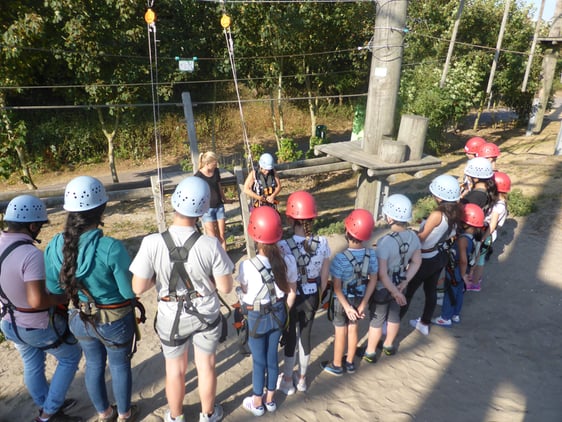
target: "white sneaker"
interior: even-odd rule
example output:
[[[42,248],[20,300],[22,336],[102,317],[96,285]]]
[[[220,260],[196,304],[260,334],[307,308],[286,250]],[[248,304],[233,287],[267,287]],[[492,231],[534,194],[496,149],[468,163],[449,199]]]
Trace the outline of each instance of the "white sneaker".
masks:
[[[446,327],[450,327],[452,326],[452,322],[451,319],[445,319],[440,316],[441,317],[434,318],[432,319],[432,323],[437,325]]]
[[[287,395],[291,395],[295,393],[296,391],[295,387],[292,380],[290,381],[285,381],[284,378],[284,374],[280,373],[278,377],[277,384],[277,390],[278,390]]]
[[[221,421],[224,415],[224,412],[221,405],[215,403],[213,411],[214,409],[213,414],[209,416],[209,415],[202,413],[200,413],[200,415],[199,422],[217,422]]]
[[[243,408],[251,413],[255,416],[261,416],[265,413],[265,409],[263,405],[258,407],[254,407],[253,402],[253,396],[249,396],[249,397],[244,398],[242,406]]]
[[[274,412],[277,410],[277,406],[275,401],[267,402],[266,399],[266,394],[268,393],[265,393],[262,397],[262,401],[265,407],[268,412]]]
[[[306,378],[302,379],[300,377],[298,373],[294,373],[293,376],[293,382],[296,387],[297,391],[302,392],[306,392],[307,390]]]
[[[429,326],[422,323],[419,317],[417,319],[409,321],[410,325],[417,330],[422,334],[426,336],[429,334]]]
[[[453,323],[460,323],[461,321],[460,315],[453,315],[452,318],[451,317]]]
[[[170,410],[167,410],[165,414],[165,418],[164,421],[167,422],[185,422],[185,419],[183,414],[179,416],[174,419],[171,417],[171,413]]]

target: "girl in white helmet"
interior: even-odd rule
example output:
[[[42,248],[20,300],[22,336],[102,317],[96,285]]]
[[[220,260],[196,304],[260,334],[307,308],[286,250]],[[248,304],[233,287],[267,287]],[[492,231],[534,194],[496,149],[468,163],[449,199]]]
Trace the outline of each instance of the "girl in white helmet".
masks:
[[[276,198],[281,189],[281,183],[278,175],[274,168],[274,160],[272,154],[265,153],[260,156],[258,169],[249,173],[244,184],[244,192],[251,200],[251,208],[267,205],[276,208],[278,201]]]
[[[376,250],[378,265],[378,282],[370,303],[370,324],[367,347],[362,359],[369,363],[376,363],[376,347],[382,335],[383,325],[387,322],[387,333],[382,347],[383,353],[389,356],[395,354],[396,350],[394,342],[399,330],[400,322],[400,307],[406,305],[406,299],[403,293],[421,265],[421,244],[417,235],[414,231],[407,228],[407,224],[412,218],[412,203],[406,196],[399,194],[389,195],[382,208],[386,222],[390,227],[390,232],[377,241]]]
[[[132,383],[131,358],[135,343],[135,319],[134,306],[135,294],[132,289],[131,274],[128,269],[131,259],[123,243],[113,238],[105,236],[100,227],[108,198],[104,187],[98,179],[88,176],[80,176],[70,181],[65,188],[64,208],[68,213],[64,231],[53,238],[45,250],[46,275],[47,287],[52,293],[60,294],[64,293],[75,307],[69,318],[70,328],[82,347],[86,360],[85,382],[91,400],[98,414],[98,421],[137,421],[139,410],[136,404],[131,404]],[[105,383],[106,359],[109,363],[116,405],[111,405]]]
[[[422,262],[418,271],[408,285],[406,291],[406,305],[402,306],[400,313],[401,318],[405,315],[417,289],[423,284],[425,303],[421,317],[410,321],[410,325],[424,335],[429,335],[429,327],[437,302],[437,286],[440,274],[446,264],[448,257],[445,247],[446,241],[454,235],[456,228],[460,225],[463,213],[462,207],[459,203],[460,195],[460,188],[456,179],[452,176],[444,174],[437,177],[431,182],[429,189],[437,203],[437,207],[421,225],[418,234],[421,244]]]

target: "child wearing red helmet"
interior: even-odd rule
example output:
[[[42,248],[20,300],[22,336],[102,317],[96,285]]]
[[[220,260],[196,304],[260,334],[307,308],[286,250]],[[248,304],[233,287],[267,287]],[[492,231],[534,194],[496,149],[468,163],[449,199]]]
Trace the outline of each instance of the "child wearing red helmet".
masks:
[[[449,327],[454,323],[460,323],[460,313],[462,309],[465,285],[470,283],[470,276],[471,258],[474,254],[475,248],[475,240],[481,237],[481,230],[484,225],[484,212],[478,205],[469,203],[464,206],[464,215],[462,219],[462,232],[455,240],[449,252],[449,262],[446,267],[445,295],[443,301],[441,316],[432,319],[432,323],[440,326]]]
[[[358,340],[358,321],[364,318],[369,305],[369,300],[375,288],[377,281],[378,264],[374,249],[364,247],[363,242],[370,239],[374,226],[374,219],[371,213],[364,209],[354,209],[345,220],[346,238],[348,242],[348,248],[334,257],[330,267],[334,296],[330,307],[330,311],[335,329],[334,349],[333,360],[322,362],[322,366],[325,371],[333,375],[340,376],[345,372],[352,374],[356,370],[353,360],[356,353]],[[344,363],[344,352],[347,344],[347,357]]]
[[[496,240],[498,228],[502,227],[508,215],[507,202],[508,193],[511,189],[511,181],[508,175],[498,171],[494,173],[494,178],[498,193],[497,198],[485,218],[485,224],[487,228],[483,236],[483,241],[479,253],[477,261],[472,272],[472,279],[473,283],[470,287],[470,291],[480,291],[483,277],[485,263],[489,258],[492,252],[492,243]]]
[[[464,146],[464,150],[467,157],[469,159],[475,158],[479,148],[487,142],[486,140],[480,137],[473,137],[469,139],[468,140]]]

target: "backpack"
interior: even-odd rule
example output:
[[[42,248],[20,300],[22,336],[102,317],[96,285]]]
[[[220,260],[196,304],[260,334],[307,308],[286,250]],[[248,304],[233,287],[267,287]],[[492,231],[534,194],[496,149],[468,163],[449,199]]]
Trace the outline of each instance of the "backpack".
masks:
[[[177,309],[171,329],[169,338],[160,338],[163,344],[170,346],[178,346],[183,344],[191,338],[194,334],[211,330],[215,328],[222,322],[222,331],[219,342],[225,342],[227,334],[227,326],[226,319],[220,312],[218,317],[210,323],[205,319],[205,315],[200,313],[194,305],[193,300],[201,296],[194,288],[185,267],[189,254],[190,250],[200,237],[201,235],[197,230],[188,238],[182,246],[176,246],[169,232],[170,231],[166,231],[161,234],[169,252],[169,257],[172,264],[172,270],[169,282],[169,292],[167,297],[158,299],[170,302],[177,302]],[[204,328],[188,333],[179,333],[180,317],[183,310],[187,313],[197,318],[202,324]],[[178,283],[182,284],[188,289],[185,294],[177,295],[177,289]],[[157,320],[155,316],[154,326],[156,331]],[[225,302],[218,296],[223,304]],[[212,292],[218,295],[216,290]]]

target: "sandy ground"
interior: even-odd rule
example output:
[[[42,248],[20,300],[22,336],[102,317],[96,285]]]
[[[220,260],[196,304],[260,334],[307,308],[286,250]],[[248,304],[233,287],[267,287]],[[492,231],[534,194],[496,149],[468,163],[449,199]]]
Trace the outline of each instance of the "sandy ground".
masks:
[[[432,327],[428,338],[410,328],[407,320],[419,316],[423,303],[423,291],[418,292],[401,327],[398,353],[392,357],[382,356],[374,366],[360,361],[356,374],[335,377],[322,372],[319,363],[332,355],[333,328],[323,311],[317,315],[313,336],[314,347],[308,374],[309,391],[287,397],[277,392],[278,412],[264,415],[261,419],[281,421],[467,421],[562,421],[562,337],[560,329],[562,318],[562,281],[559,269],[562,254],[561,193],[562,163],[560,157],[552,157],[559,123],[553,121],[545,135],[529,141],[522,137],[503,139],[502,129],[497,129],[502,151],[498,167],[512,175],[513,183],[527,194],[540,195],[540,210],[525,218],[509,218],[498,239],[493,257],[487,266],[482,292],[466,292],[461,324],[452,328]],[[148,312],[149,323],[142,325],[143,338],[133,359],[133,400],[141,406],[141,420],[149,422],[161,421],[167,408],[164,387],[164,363],[151,322],[156,308],[155,294],[151,292],[142,298]],[[255,419],[240,407],[243,398],[251,393],[251,358],[243,358],[237,352],[234,328],[230,327],[229,339],[220,346],[217,354],[218,400],[224,407],[226,421],[235,422]],[[0,346],[0,421],[30,421],[36,414],[36,409],[23,385],[21,359],[11,343],[3,342]],[[465,162],[462,153],[444,157],[444,167],[435,172],[394,178],[390,192],[424,192],[433,176],[445,172],[460,176]],[[84,359],[68,396],[79,399],[79,405],[70,412],[92,422],[96,415],[87,396],[84,383]],[[196,370],[191,363],[186,379],[187,393],[184,402],[184,412],[188,421],[198,420],[199,405]],[[107,230],[118,232],[114,222],[123,220],[123,214],[113,212],[106,222]],[[342,236],[332,236],[329,240],[334,253],[344,247]],[[335,196],[321,190],[317,193],[326,203]],[[346,197],[353,189],[353,180],[341,187]],[[52,213],[55,226],[61,222],[61,211]],[[238,261],[244,256],[233,251],[233,260]],[[361,333],[367,334],[367,321],[363,321]],[[54,363],[48,358],[49,372]],[[226,300],[233,304],[233,296]]]

